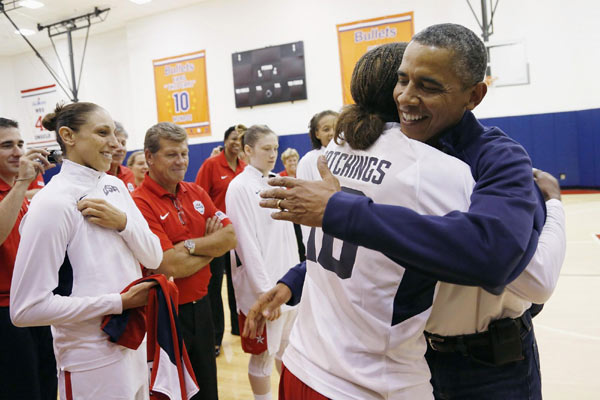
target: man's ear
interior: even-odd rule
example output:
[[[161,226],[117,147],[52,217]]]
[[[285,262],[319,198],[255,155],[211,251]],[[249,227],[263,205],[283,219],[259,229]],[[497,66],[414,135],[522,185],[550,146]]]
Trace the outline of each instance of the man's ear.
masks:
[[[75,132],[70,128],[65,126],[61,126],[58,132],[62,140],[65,145],[72,146],[74,146],[75,142]]]
[[[475,86],[471,88],[470,97],[466,107],[467,110],[472,110],[481,103],[487,92],[487,84],[484,82],[478,82]]]
[[[149,149],[144,149],[144,153],[147,165],[150,167],[153,163],[153,155]]]

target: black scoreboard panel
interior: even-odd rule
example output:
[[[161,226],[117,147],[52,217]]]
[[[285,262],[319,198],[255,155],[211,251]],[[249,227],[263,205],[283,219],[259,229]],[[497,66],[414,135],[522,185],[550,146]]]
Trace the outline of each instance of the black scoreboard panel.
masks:
[[[232,54],[234,89],[236,108],[307,99],[303,41],[241,52]]]

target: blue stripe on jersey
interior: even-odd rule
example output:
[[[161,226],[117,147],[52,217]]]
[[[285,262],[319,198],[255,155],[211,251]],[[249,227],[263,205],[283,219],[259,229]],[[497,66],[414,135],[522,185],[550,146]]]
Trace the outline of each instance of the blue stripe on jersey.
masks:
[[[394,300],[392,320],[392,326],[400,323],[429,309],[432,305],[434,297],[435,287],[437,281],[419,273],[410,270],[406,270],[395,296]]]

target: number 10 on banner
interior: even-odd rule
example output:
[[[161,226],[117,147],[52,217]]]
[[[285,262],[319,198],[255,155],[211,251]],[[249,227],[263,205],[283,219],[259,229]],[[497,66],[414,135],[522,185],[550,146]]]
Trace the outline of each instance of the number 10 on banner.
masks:
[[[208,98],[206,76],[206,57],[205,50],[161,59],[153,60],[158,121],[160,122],[167,121],[177,124],[186,130],[189,137],[209,136],[211,132],[208,105]]]
[[[174,104],[175,113],[180,113],[189,111],[190,107],[189,94],[187,91],[180,91],[182,92],[178,92],[172,93]]]

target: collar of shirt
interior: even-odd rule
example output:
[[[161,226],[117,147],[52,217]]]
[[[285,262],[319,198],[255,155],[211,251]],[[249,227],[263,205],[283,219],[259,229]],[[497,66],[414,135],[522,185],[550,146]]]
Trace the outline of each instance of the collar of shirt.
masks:
[[[266,175],[268,176],[263,175],[261,171],[249,164],[248,164],[245,169],[250,174],[253,176],[267,179],[272,178],[277,176],[277,174],[271,171]]]
[[[224,168],[231,170],[225,155],[225,150],[223,150],[216,156],[220,165]],[[246,166],[246,163],[238,158],[235,173],[236,175],[243,171]]]
[[[184,185],[177,184],[177,189],[175,195],[169,192],[149,176],[149,173],[146,173],[146,176],[142,183],[140,187],[144,188],[159,197],[165,197],[176,198],[181,193],[188,192]]]
[[[479,122],[471,111],[466,111],[458,124],[448,129],[438,136],[437,140],[437,145],[434,143],[430,143],[436,147],[451,155],[456,156],[478,137],[484,132],[484,127]]]
[[[122,170],[121,166],[120,164],[117,168],[115,175],[114,173],[113,175],[110,171],[110,169],[106,172],[108,175],[117,176],[117,177],[121,174]]]
[[[128,178],[131,175],[133,175],[132,171],[127,167],[123,165],[119,165],[117,169],[116,174],[112,174],[109,169],[105,174],[110,175],[118,177],[119,179],[124,180],[124,178]]]
[[[94,187],[98,181],[106,175],[106,173],[95,170],[77,163],[72,162],[67,159],[65,159],[61,168],[60,174],[72,182],[83,187]]]
[[[1,178],[0,179],[0,193],[8,192],[13,188]]]
[[[400,139],[407,141],[412,140],[402,132],[401,128],[401,124],[397,122],[386,122],[384,125],[384,130],[381,134],[395,134],[393,135],[400,134]]]

